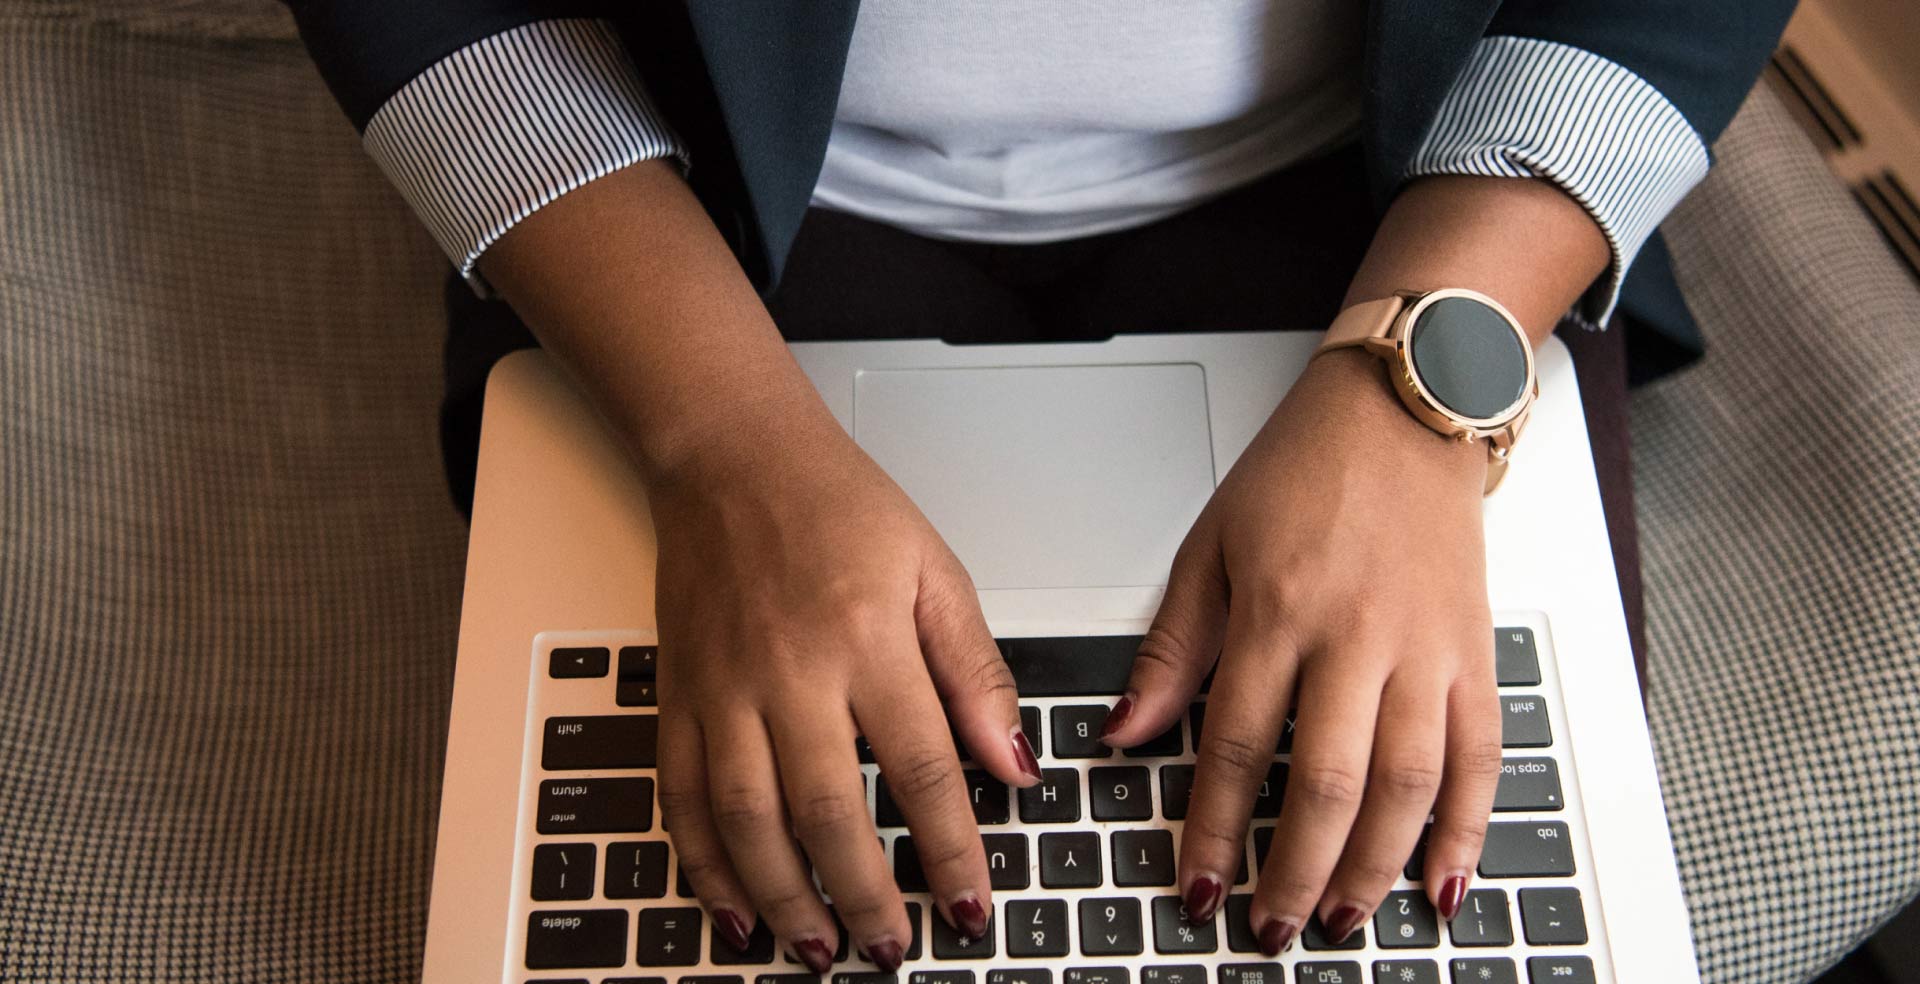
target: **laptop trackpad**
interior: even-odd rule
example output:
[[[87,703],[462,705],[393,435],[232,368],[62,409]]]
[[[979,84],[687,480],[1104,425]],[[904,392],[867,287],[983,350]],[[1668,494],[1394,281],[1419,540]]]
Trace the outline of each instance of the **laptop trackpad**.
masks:
[[[907,492],[951,545],[981,589],[1164,585],[1174,552],[1214,488],[1214,478],[1204,372],[1198,364],[872,370],[856,374],[854,437]]]

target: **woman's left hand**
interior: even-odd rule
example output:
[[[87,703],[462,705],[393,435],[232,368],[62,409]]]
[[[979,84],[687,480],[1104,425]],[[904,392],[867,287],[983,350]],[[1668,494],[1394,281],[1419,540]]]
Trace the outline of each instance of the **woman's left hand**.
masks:
[[[1257,790],[1270,774],[1289,706],[1298,707],[1283,805],[1250,911],[1250,925],[1264,951],[1277,954],[1318,914],[1331,937],[1344,938],[1371,917],[1411,854],[1431,811],[1434,821],[1426,852],[1423,886],[1444,919],[1456,913],[1478,859],[1502,759],[1481,513],[1487,448],[1445,439],[1415,420],[1392,393],[1377,361],[1357,349],[1316,358],[1217,489],[1175,557],[1166,596],[1134,664],[1127,696],[1115,708],[1102,738],[1122,748],[1153,737],[1178,721],[1217,660],[1181,849],[1179,885],[1192,919],[1210,920],[1243,862],[1245,835]]]

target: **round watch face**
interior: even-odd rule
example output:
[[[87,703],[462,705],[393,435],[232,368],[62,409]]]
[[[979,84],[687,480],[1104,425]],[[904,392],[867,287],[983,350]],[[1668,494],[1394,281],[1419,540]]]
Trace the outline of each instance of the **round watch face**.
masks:
[[[1442,297],[1423,307],[1410,328],[1407,350],[1413,372],[1432,399],[1456,415],[1475,420],[1494,420],[1523,396],[1528,382],[1528,356],[1524,343],[1513,325],[1496,308],[1467,297]]]

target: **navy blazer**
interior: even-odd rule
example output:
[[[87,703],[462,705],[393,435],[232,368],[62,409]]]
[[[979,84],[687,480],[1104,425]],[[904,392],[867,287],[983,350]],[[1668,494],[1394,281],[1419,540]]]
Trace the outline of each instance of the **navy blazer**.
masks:
[[[600,17],[615,23],[653,97],[697,162],[688,179],[753,282],[762,292],[772,289],[809,202],[824,157],[859,0],[696,0],[618,5],[594,0],[288,0],[321,73],[357,128],[364,129],[375,112],[403,85],[442,58],[482,38],[534,21],[562,17]],[[1723,131],[1759,73],[1793,8],[1793,0],[1368,0],[1362,142],[1371,184],[1381,205],[1388,201],[1476,42],[1490,33],[1535,38],[1580,47],[1621,65],[1661,91],[1708,145]],[[1637,378],[1648,378],[1697,358],[1705,345],[1675,285],[1664,248],[1656,236],[1643,248],[1622,290],[1620,313],[1639,329],[1628,339]]]

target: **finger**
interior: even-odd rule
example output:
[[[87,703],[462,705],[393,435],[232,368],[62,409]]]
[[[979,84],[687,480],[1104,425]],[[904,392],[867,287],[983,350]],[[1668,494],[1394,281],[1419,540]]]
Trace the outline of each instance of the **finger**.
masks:
[[[1291,639],[1236,613],[1230,617],[1226,648],[1211,691],[1204,731],[1198,738],[1195,774],[1180,849],[1179,882],[1188,913],[1196,920],[1208,920],[1219,904],[1227,886],[1245,860],[1245,838],[1255,795],[1275,761],[1277,745],[1294,679],[1296,657]]]
[[[1042,780],[1033,748],[1020,726],[1017,687],[988,628],[971,581],[957,560],[950,553],[923,572],[915,613],[919,644],[935,687],[943,699],[949,719],[975,760],[1001,781],[1022,788]]]
[[[1449,922],[1458,912],[1480,856],[1502,765],[1501,723],[1491,652],[1476,663],[1476,671],[1457,680],[1446,697],[1448,723],[1444,772],[1434,811],[1435,820],[1426,851],[1425,882],[1436,910]]]
[[[935,904],[949,924],[970,938],[985,933],[992,902],[983,843],[969,802],[967,785],[946,729],[927,725],[940,719],[940,705],[929,680],[917,661],[899,660],[893,673],[872,674],[855,682],[854,709],[859,726],[868,738],[890,794],[906,819]]]
[[[1155,737],[1177,722],[1218,657],[1227,615],[1227,580],[1216,534],[1204,517],[1190,532],[1174,558],[1165,595],[1134,660],[1127,689],[1103,725],[1101,737],[1108,745],[1125,748]]]
[[[836,706],[832,713],[780,716],[768,721],[792,826],[854,944],[883,972],[897,971],[913,932],[868,811],[863,778],[853,751],[854,731],[851,716]]]
[[[1292,757],[1282,810],[1249,913],[1262,949],[1274,954],[1304,926],[1319,902],[1352,828],[1363,795],[1383,680],[1361,675],[1365,661],[1353,657],[1366,649],[1349,647],[1316,660],[1301,674]]]
[[[1436,673],[1403,672],[1390,678],[1380,699],[1379,718],[1365,792],[1359,815],[1319,906],[1319,915],[1331,938],[1342,942],[1369,918],[1398,877],[1416,843],[1435,800],[1442,779],[1446,726],[1445,678]]]
[[[756,917],[754,909],[733,868],[714,825],[710,809],[701,732],[691,713],[672,710],[663,705],[659,727],[658,777],[663,826],[670,835],[683,874],[712,917],[717,929],[736,950],[746,950]]]
[[[813,972],[824,973],[831,965],[839,934],[809,875],[808,869],[789,831],[771,746],[759,713],[741,707],[726,718],[702,722],[709,773],[710,807],[716,828],[743,886],[770,928]]]

